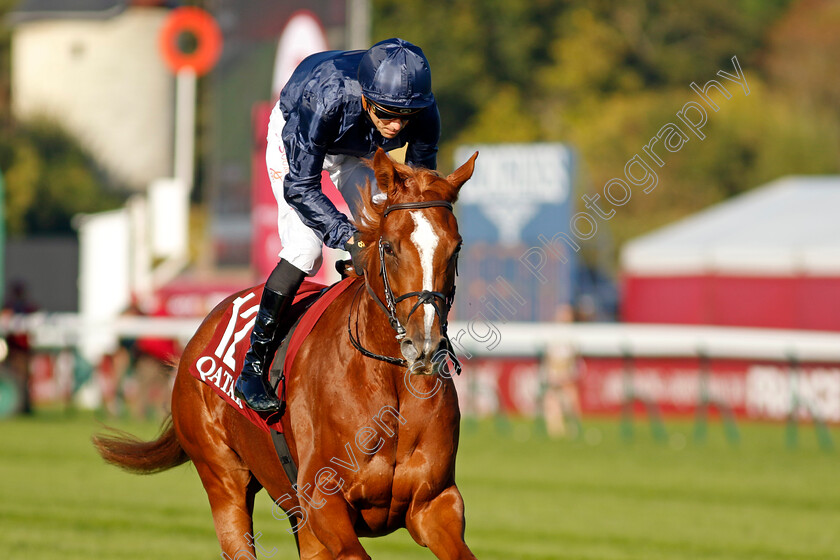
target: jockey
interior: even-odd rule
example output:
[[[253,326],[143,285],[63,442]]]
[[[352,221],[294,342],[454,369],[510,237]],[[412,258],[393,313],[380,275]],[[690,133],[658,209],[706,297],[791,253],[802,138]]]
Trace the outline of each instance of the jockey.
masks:
[[[374,199],[386,196],[379,192],[373,172],[361,158],[371,157],[379,146],[387,151],[407,145],[406,162],[435,170],[441,120],[431,88],[431,75],[428,62],[420,48],[402,39],[393,38],[377,43],[367,51],[328,51],[309,56],[300,63],[283,89],[270,117],[266,161],[272,189],[278,204],[278,232],[283,245],[279,261],[266,282],[242,372],[235,385],[235,395],[257,412],[272,412],[280,410],[280,402],[269,386],[268,374],[275,352],[289,330],[279,326],[305,276],[315,274],[321,265],[322,245],[348,250],[359,272],[357,233],[348,218],[337,210],[321,190],[321,170],[326,170],[354,213],[361,195],[359,189],[369,178]]]

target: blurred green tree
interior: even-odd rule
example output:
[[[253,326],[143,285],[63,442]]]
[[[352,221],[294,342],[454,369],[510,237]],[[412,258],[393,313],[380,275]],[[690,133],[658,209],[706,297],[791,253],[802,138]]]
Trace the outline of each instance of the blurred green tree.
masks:
[[[591,191],[600,193],[605,183],[613,177],[623,177],[625,163],[637,154],[649,163],[658,176],[659,184],[650,194],[643,194],[641,188],[634,189],[631,202],[620,208],[609,224],[617,242],[624,241],[784,175],[836,173],[840,170],[836,155],[840,149],[840,132],[825,112],[793,104],[784,96],[767,88],[756,76],[748,74],[751,95],[745,97],[742,92],[721,104],[719,113],[709,113],[702,141],[688,131],[689,141],[676,153],[662,153],[664,167],[657,167],[641,150],[664,124],[671,122],[684,127],[675,115],[685,103],[697,99],[693,92],[679,89],[644,93],[630,96],[616,95],[607,98],[593,111],[572,122],[567,139],[579,149],[589,175]]]
[[[762,58],[763,66],[767,70],[771,84],[783,90],[799,102],[827,109],[840,116],[840,74],[837,70],[837,62],[840,58],[840,4],[834,0],[801,0],[793,5],[788,13],[770,28],[768,34],[768,50]]]
[[[426,2],[419,0],[373,0],[373,42],[397,35],[422,47],[430,63],[433,74],[433,87],[440,109],[443,129],[442,140],[445,148],[439,162],[442,168],[450,166],[452,141],[475,120],[485,120],[489,101],[510,93],[499,93],[501,89],[516,90],[521,108],[517,113],[525,114],[531,97],[535,92],[534,77],[541,65],[548,63],[552,29],[547,23],[553,21],[565,8],[565,3],[552,0],[457,0],[453,2]]]
[[[694,138],[677,154],[671,154],[659,172],[660,186],[649,195],[638,195],[609,223],[618,243],[785,174],[840,172],[838,128],[840,80],[832,65],[840,52],[840,6],[834,0],[687,0],[679,3],[666,0],[563,0],[457,0],[446,3],[430,3],[417,0],[374,0],[374,39],[400,35],[422,47],[430,59],[443,122],[441,167],[450,165],[452,150],[459,143],[551,141],[569,142],[579,149],[587,182],[596,193],[610,177],[623,175],[624,164],[667,122],[677,122],[676,114],[688,100],[697,100],[688,84],[713,79],[718,70],[732,71],[731,57],[737,56],[752,88],[749,96],[733,96],[718,113],[710,113],[704,141]]]
[[[6,126],[0,136],[0,165],[6,180],[6,213],[8,234],[13,235],[72,233],[71,219],[76,213],[90,213],[115,208],[121,204],[123,198],[105,186],[109,183],[98,171],[92,160],[73,138],[56,125],[46,121],[35,121],[26,125]]]

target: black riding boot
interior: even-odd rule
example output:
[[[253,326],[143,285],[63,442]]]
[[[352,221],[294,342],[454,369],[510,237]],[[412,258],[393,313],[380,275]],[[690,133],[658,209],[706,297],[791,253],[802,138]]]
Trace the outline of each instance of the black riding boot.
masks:
[[[268,377],[270,368],[276,351],[287,333],[288,328],[278,328],[285,313],[291,305],[298,288],[304,277],[304,273],[282,260],[277,266],[266,284],[250,341],[250,348],[246,354],[243,369],[235,385],[234,394],[245,402],[247,406],[258,412],[275,412],[280,410],[281,402],[271,388]]]

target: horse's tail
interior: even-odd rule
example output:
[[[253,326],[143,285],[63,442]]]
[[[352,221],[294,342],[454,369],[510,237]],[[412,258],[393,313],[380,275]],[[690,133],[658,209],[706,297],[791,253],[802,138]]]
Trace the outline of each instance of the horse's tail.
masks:
[[[181,446],[176,437],[171,415],[164,422],[161,427],[161,433],[157,439],[146,442],[124,431],[111,428],[115,435],[97,435],[92,438],[94,446],[105,461],[135,474],[152,474],[164,471],[189,461],[189,457]]]

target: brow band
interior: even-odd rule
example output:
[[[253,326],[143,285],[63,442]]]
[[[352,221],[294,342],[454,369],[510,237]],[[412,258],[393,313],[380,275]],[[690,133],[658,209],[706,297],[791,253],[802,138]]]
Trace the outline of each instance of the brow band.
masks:
[[[387,216],[391,211],[405,209],[420,209],[434,207],[443,207],[452,211],[453,207],[450,202],[437,200],[439,201],[428,201],[401,203],[392,205],[386,208],[383,214],[383,218]]]

